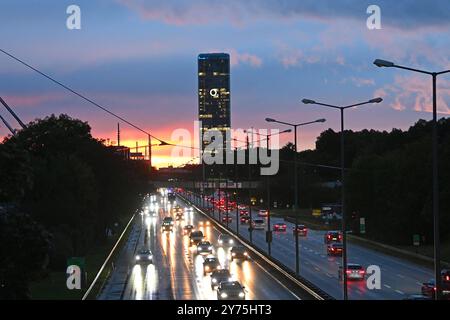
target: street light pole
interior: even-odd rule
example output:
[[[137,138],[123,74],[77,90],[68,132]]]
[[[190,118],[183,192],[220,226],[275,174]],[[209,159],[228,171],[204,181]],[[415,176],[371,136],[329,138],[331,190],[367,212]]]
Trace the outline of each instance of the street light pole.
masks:
[[[434,241],[434,267],[436,290],[435,299],[440,301],[442,294],[441,263],[440,234],[439,202],[438,167],[438,135],[437,104],[437,90],[436,86],[437,80],[437,76],[442,74],[449,73],[450,70],[447,70],[439,72],[433,72],[397,65],[393,62],[380,59],[376,59],[373,63],[378,67],[392,67],[429,75],[432,75],[432,88],[433,100],[432,113],[433,113],[432,124],[432,193],[433,205],[432,203],[433,217]]]
[[[382,98],[375,98],[368,101],[351,105],[345,106],[344,107],[316,102],[315,100],[304,99],[301,101],[305,104],[313,104],[327,107],[340,110],[340,121],[341,125],[340,136],[341,180],[341,215],[342,243],[343,247],[342,254],[342,263],[343,285],[343,294],[344,300],[348,300],[348,289],[347,266],[347,230],[346,221],[345,198],[345,144],[344,137],[345,133],[344,122],[344,113],[345,109],[351,108],[371,103],[378,103],[382,102]]]
[[[348,300],[348,288],[347,265],[348,260],[347,251],[347,226],[345,204],[345,145],[344,112],[345,108],[340,108],[340,115],[341,129],[340,136],[341,170],[341,216],[342,238],[343,248],[342,252],[343,270],[343,279],[344,281],[343,286],[343,290],[344,300]]]
[[[267,227],[266,238],[268,245],[268,251],[269,257],[271,254],[271,245],[272,237],[271,222],[270,193],[270,175],[267,175],[266,181],[267,203]],[[251,132],[252,134],[256,134],[256,135],[265,137],[266,143],[266,147],[268,155],[269,155],[270,150],[269,145],[270,147],[270,137],[274,135],[280,135],[280,134],[292,132],[291,128],[283,131],[270,134],[264,134],[257,132]],[[244,130],[244,132],[248,133],[248,131]],[[260,141],[264,140],[265,139],[261,139]]]
[[[252,185],[251,180],[252,179],[251,174],[250,154],[249,141],[248,133],[246,137],[246,141],[248,156],[248,178],[249,190],[248,194],[249,198],[249,237],[250,242],[253,243],[253,239],[252,235],[253,233],[252,216],[252,212],[251,193],[251,189]]]
[[[295,124],[285,122],[276,120],[271,118],[264,119],[268,122],[273,122],[293,127],[294,129],[294,206],[293,206],[295,217],[295,227],[294,231],[295,239],[296,263],[295,267],[297,276],[299,273],[300,268],[299,253],[299,242],[297,230],[298,230],[298,186],[297,163],[297,127],[303,126],[315,123],[322,123],[326,121],[325,119],[320,119],[303,123]]]

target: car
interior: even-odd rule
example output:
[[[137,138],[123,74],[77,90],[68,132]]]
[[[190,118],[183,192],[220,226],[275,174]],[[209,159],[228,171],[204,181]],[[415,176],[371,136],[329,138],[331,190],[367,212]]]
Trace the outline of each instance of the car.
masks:
[[[258,230],[264,230],[266,227],[265,221],[262,219],[255,219],[252,221],[252,225],[253,229]]]
[[[249,214],[249,211],[246,209],[241,209],[240,211],[239,209],[239,214],[240,216],[244,216]]]
[[[247,209],[247,206],[245,205],[240,204],[239,206],[238,204],[238,209],[243,210]]]
[[[324,240],[325,244],[328,244],[332,242],[341,242],[342,240],[342,232],[338,231],[327,231],[324,236]]]
[[[212,244],[208,241],[200,241],[197,245],[197,253],[203,255],[208,254],[212,254],[213,250],[213,248]]]
[[[210,225],[210,221],[209,220],[205,221],[202,220],[198,222],[199,227],[208,226]]]
[[[174,222],[173,217],[167,216],[163,218],[163,224],[165,223],[172,224],[173,226]]]
[[[434,299],[436,290],[435,280],[433,279],[431,279],[427,282],[422,283],[421,291],[423,295],[428,297]]]
[[[182,214],[183,213],[183,209],[179,206],[177,206],[179,205],[175,206],[172,208],[172,212],[176,214],[180,214],[180,213]]]
[[[445,284],[446,283],[450,284],[450,270],[446,269],[444,269],[441,271],[442,281]]]
[[[182,213],[177,213],[176,215],[176,219],[177,221],[184,220],[184,214]]]
[[[225,282],[221,282],[217,290],[217,296],[218,300],[245,300],[245,287],[244,287],[237,281],[227,281]]]
[[[222,222],[232,222],[232,218],[231,215],[227,214],[224,214],[222,217]]]
[[[222,269],[221,265],[219,261],[216,257],[212,256],[207,256],[209,257],[206,257],[203,263],[203,273],[205,276],[209,273],[211,273],[217,270],[218,270]]]
[[[169,192],[167,196],[168,197],[168,201],[171,202],[175,201],[176,200],[176,196],[174,192]]]
[[[219,246],[226,246],[233,245],[235,241],[234,240],[230,235],[226,234],[221,234],[220,236],[219,234],[218,242]]]
[[[365,271],[364,267],[358,264],[348,263],[346,272],[347,274],[347,278],[348,280],[352,280],[363,281],[365,278]],[[343,267],[339,266],[338,276],[339,280],[343,280]]]
[[[163,222],[161,228],[163,232],[172,232],[173,230],[173,225],[169,222]]]
[[[190,234],[189,239],[190,237],[190,245],[196,245],[202,241],[204,237],[203,232],[201,231],[192,231]]]
[[[342,256],[343,249],[343,245],[340,243],[332,243],[328,245],[327,246],[327,254],[332,256],[336,255],[337,256]]]
[[[232,278],[230,273],[228,269],[219,269],[221,270],[216,270],[211,273],[211,288],[214,290],[221,282],[232,281]]]
[[[427,282],[422,283],[421,291],[423,295],[432,299],[435,299],[436,287],[435,283],[435,279],[431,279]],[[446,275],[441,272],[442,278],[442,284],[441,282],[442,288],[442,295],[445,300],[449,300],[450,298],[450,281],[446,281],[445,278]]]
[[[273,231],[280,232],[285,232],[287,228],[287,227],[286,223],[285,223],[279,222],[281,223],[275,223],[273,226]]]
[[[306,237],[307,236],[308,230],[306,226],[302,224],[298,225],[297,224],[297,229],[294,225],[293,229],[293,233],[295,237],[295,235]]]
[[[242,246],[233,246],[230,251],[231,257],[231,261],[235,260],[236,259],[243,260],[247,260],[249,257],[247,250]]]
[[[258,216],[263,217],[267,217],[268,215],[268,210],[262,209],[258,211]]]
[[[186,235],[190,235],[190,234],[194,228],[194,226],[189,224],[187,226],[186,224],[183,228],[183,234]]]
[[[240,219],[240,223],[243,224],[248,224],[250,220],[250,217],[247,215],[243,215],[245,216],[241,216]]]
[[[140,264],[151,264],[153,261],[153,257],[152,252],[148,249],[142,249],[138,251],[135,256],[135,263]]]

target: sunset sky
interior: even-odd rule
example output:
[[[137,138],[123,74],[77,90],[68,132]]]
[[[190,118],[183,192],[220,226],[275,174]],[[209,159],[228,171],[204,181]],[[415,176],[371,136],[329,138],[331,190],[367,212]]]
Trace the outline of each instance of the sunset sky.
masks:
[[[328,122],[301,129],[299,135],[300,149],[314,148],[316,137],[327,128],[339,129],[338,114],[332,110],[301,104],[300,100],[305,97],[332,104],[349,104],[381,96],[385,102],[348,112],[345,123],[349,129],[359,130],[364,128],[384,130],[408,127],[420,118],[431,119],[431,81],[429,77],[396,69],[379,69],[372,64],[374,59],[381,58],[405,65],[435,71],[450,69],[450,4],[449,0],[411,1],[389,1],[245,0],[156,0],[62,1],[2,0],[0,6],[0,47],[40,69],[162,139],[172,141],[171,135],[176,128],[183,128],[192,132],[197,115],[197,54],[205,52],[228,52],[231,56],[231,104],[232,124],[233,128],[277,128],[263,121],[265,117],[294,122],[303,122],[325,117]],[[25,122],[51,114],[65,113],[90,123],[95,137],[116,141],[117,120],[0,53],[0,94]],[[442,76],[438,81],[439,107],[442,117],[450,114],[450,76]],[[154,165],[161,166],[189,161],[190,157],[170,158],[171,147],[154,149]],[[75,3],[81,7],[81,30],[67,30],[66,25],[66,7]],[[382,30],[369,30],[366,25],[367,7],[372,4],[380,5]],[[122,123],[122,142],[134,147],[136,141],[145,145],[147,136]],[[0,107],[0,114],[16,127],[15,121]],[[0,122],[0,137],[9,133]],[[291,135],[285,135],[281,142],[292,140]]]

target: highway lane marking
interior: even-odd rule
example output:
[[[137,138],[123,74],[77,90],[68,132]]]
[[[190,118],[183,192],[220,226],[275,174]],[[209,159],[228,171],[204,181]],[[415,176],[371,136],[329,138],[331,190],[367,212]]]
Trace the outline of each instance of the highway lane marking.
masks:
[[[403,279],[406,277],[400,274],[397,274],[397,276]]]
[[[416,284],[420,285],[424,285],[423,284],[422,282],[416,282]]]
[[[386,284],[384,284],[385,287],[389,289],[391,289],[391,286],[390,286]]]
[[[400,293],[398,294],[404,295],[404,293],[403,292],[399,290],[395,290],[395,292]]]
[[[303,300],[299,297],[293,292],[288,288],[280,281],[273,276],[275,275],[273,275],[258,263],[257,261],[253,260],[254,264],[255,263],[271,277],[278,283],[294,296],[297,300]]]

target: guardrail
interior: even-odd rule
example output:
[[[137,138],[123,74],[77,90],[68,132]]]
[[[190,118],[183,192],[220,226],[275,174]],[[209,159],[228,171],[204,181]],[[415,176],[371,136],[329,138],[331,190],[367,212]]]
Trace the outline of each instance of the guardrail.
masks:
[[[102,274],[106,269],[106,266],[110,263],[112,259],[115,255],[117,249],[124,238],[124,236],[127,232],[129,227],[134,219],[136,214],[133,214],[120,236],[119,238],[110,252],[105,261],[99,270],[96,276],[85,293],[82,298],[82,300],[86,300],[97,283],[97,282]],[[100,291],[103,286],[104,282],[103,282],[100,288]],[[98,291],[97,294],[99,293]]]
[[[192,205],[195,209],[206,217],[213,221],[215,226],[239,239],[247,248],[255,254],[261,259],[288,279],[295,284],[305,291],[315,299],[318,300],[334,300],[334,298],[329,295],[313,284],[304,278],[297,275],[280,261],[266,254],[261,252],[252,244],[246,239],[232,230],[226,228],[222,225],[215,219],[198,207],[188,199],[178,194],[182,199]]]

